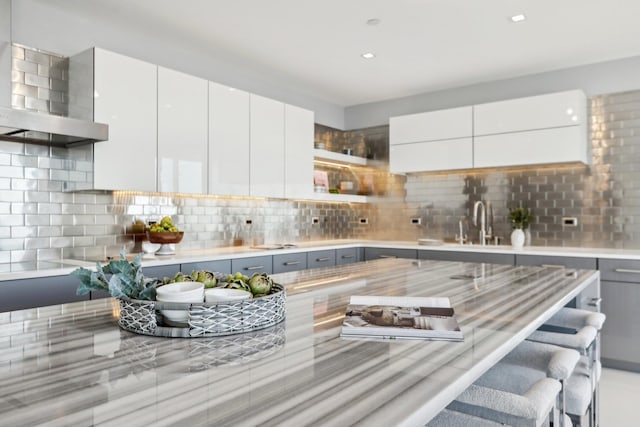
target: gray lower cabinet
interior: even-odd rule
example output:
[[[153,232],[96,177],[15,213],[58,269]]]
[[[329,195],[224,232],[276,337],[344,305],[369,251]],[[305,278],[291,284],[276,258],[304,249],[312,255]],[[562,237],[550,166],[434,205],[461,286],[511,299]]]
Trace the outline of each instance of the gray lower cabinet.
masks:
[[[601,275],[602,312],[607,316],[602,332],[601,359],[603,366],[640,372],[640,260],[628,260],[600,259],[599,264]]]
[[[515,260],[515,256],[511,254],[492,253],[482,252],[463,252],[453,251],[431,250],[418,250],[418,258],[426,260],[451,261],[484,263],[503,264],[514,265]]]
[[[273,272],[274,274],[286,272],[302,270],[307,268],[307,254],[303,252],[304,253],[280,254],[273,256]]]
[[[266,256],[260,256],[245,258],[231,259],[231,267],[232,273],[240,272],[246,275],[250,276],[254,273],[262,273],[273,274],[273,264],[271,254]]]
[[[80,296],[75,294],[80,282],[75,276],[64,275],[66,276],[54,276],[42,278],[11,280],[0,282],[0,312],[10,311],[80,301],[87,301],[91,298],[89,294]]]
[[[231,274],[231,259],[225,260],[205,261],[199,262],[185,263],[181,264],[180,270],[185,274],[189,274],[195,270],[204,270],[212,272],[218,272],[226,274]]]
[[[515,263],[517,265],[556,267],[563,267],[579,269],[584,269],[597,270],[597,258],[572,257],[537,255],[526,255],[516,254]]]
[[[340,265],[358,262],[359,260],[359,248],[341,248],[336,250],[336,265]]]
[[[307,253],[307,268],[314,268],[330,266],[336,266],[336,254],[335,250],[321,250],[319,251],[313,251]]]
[[[401,258],[416,259],[418,251],[413,249],[380,248],[365,247],[364,252],[364,257],[365,261],[384,258]]]
[[[142,270],[145,277],[162,279],[165,277],[173,278],[175,274],[181,271],[181,264],[173,264],[171,265],[167,265],[147,267],[143,267]]]

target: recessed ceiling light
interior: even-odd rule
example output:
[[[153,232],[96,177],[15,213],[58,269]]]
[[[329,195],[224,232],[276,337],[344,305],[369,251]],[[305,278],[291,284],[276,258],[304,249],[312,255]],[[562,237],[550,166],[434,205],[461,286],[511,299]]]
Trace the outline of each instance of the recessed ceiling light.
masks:
[[[366,52],[368,53],[363,53],[361,56],[365,59],[372,59],[376,57],[376,55],[375,54],[371,52]]]
[[[523,14],[518,14],[510,17],[511,21],[515,23],[516,22],[521,22],[525,20],[526,20],[526,16]]]
[[[366,21],[366,25],[375,26],[381,23],[380,19],[376,18],[373,18]]]

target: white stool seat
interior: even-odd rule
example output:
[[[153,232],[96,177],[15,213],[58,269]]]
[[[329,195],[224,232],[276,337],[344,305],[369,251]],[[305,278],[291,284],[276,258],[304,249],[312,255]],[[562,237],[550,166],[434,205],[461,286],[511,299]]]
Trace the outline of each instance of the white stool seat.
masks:
[[[487,420],[463,413],[446,409],[442,411],[425,426],[428,427],[501,427],[503,424]]]

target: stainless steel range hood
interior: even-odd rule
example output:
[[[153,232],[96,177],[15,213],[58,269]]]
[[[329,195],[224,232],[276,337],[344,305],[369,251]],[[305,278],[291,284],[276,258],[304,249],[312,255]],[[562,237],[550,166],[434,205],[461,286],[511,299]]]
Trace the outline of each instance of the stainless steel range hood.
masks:
[[[29,143],[43,144],[57,146],[69,147],[102,141],[108,139],[108,125],[54,115],[0,107],[0,140]]]
[[[11,108],[12,76],[12,42],[11,19],[11,0],[0,0],[0,140],[48,145],[65,147],[69,147],[103,141],[108,139],[108,126],[104,124],[56,115]]]

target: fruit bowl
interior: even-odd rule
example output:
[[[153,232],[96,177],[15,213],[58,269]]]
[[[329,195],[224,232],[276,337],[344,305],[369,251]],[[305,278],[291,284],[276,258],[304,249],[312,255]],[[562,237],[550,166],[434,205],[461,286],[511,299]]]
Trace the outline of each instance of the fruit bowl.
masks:
[[[147,235],[149,242],[153,243],[164,244],[173,244],[180,243],[184,235],[184,231],[176,232],[149,232],[148,230]]]
[[[147,236],[150,243],[161,244],[160,248],[154,253],[157,255],[171,255],[175,254],[175,250],[173,245],[178,243],[183,239],[184,232],[153,232],[147,231]]]

